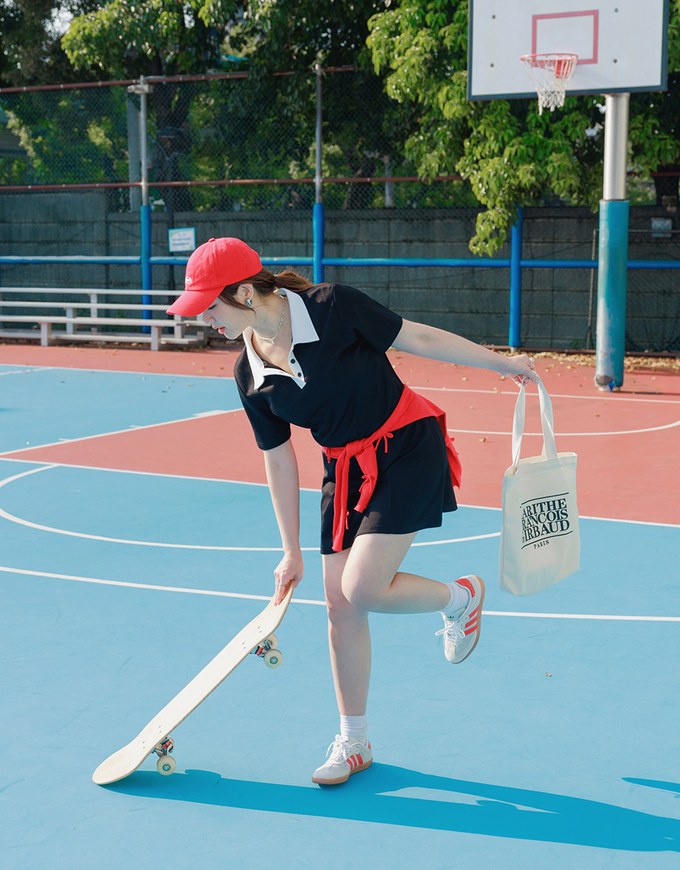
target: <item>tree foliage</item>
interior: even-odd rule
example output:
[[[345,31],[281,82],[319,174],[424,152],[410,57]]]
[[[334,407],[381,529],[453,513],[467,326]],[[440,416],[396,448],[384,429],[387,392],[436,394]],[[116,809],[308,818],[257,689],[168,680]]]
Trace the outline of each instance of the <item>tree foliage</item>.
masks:
[[[541,203],[547,191],[574,204],[596,205],[602,185],[603,136],[599,135],[602,97],[568,97],[563,110],[539,115],[536,100],[473,102],[467,101],[467,62],[468,0],[398,0],[370,20],[368,42],[376,71],[385,72],[388,95],[418,113],[418,129],[409,137],[405,148],[423,176],[457,172],[470,182],[476,198],[487,209],[478,215],[476,233],[469,246],[476,253],[494,253],[502,246],[516,217],[518,205]],[[680,163],[680,144],[677,133],[680,104],[680,0],[673,0],[669,36],[670,85],[668,93],[635,95],[631,101],[630,154],[632,168],[648,173],[663,165]]]
[[[403,108],[388,98],[370,71],[370,56],[366,48],[369,17],[385,8],[384,0],[350,0],[341,4],[331,0],[251,0],[247,4],[226,0],[192,0],[182,3],[171,0],[111,0],[93,11],[74,19],[62,44],[75,67],[112,77],[145,75],[168,76],[234,67],[225,58],[237,56],[247,63],[236,66],[249,72],[249,85],[221,86],[222,99],[203,97],[197,102],[185,86],[155,86],[151,99],[158,129],[185,129],[194,137],[191,146],[197,165],[207,166],[207,154],[223,149],[225,174],[230,172],[229,152],[238,153],[240,173],[274,177],[280,174],[313,175],[313,151],[316,98],[313,66],[364,65],[365,75],[327,76],[323,81],[326,154],[340,155],[337,174],[363,176],[384,173],[386,162],[395,167],[401,161],[403,137],[389,135],[408,126]],[[204,130],[220,131],[227,127],[230,141],[212,139]],[[348,187],[344,205],[352,205],[356,186]],[[190,130],[199,116],[203,119],[203,131]],[[290,149],[293,141],[302,144],[298,150]],[[248,93],[249,102],[246,106],[242,93]]]
[[[504,243],[520,204],[540,204],[553,199],[595,207],[602,191],[602,97],[568,98],[564,109],[539,116],[535,100],[467,102],[468,0],[205,0],[0,0],[1,49],[0,82],[11,85],[194,74],[218,70],[248,70],[248,81],[189,86],[155,83],[150,100],[155,181],[183,178],[226,179],[244,177],[297,178],[314,174],[315,67],[354,66],[357,74],[325,75],[324,80],[324,171],[338,176],[419,175],[424,179],[459,173],[466,185],[430,186],[429,204],[449,204],[463,196],[483,206],[470,248],[477,253],[494,253]],[[126,127],[116,119],[124,112],[124,96],[102,97],[94,113],[85,103],[82,92],[64,92],[51,115],[46,94],[2,100],[11,125],[30,160],[30,169],[8,169],[9,180],[66,181],[79,172],[67,160],[77,155],[94,180],[115,180],[125,173]],[[631,99],[630,167],[641,178],[657,170],[680,166],[680,0],[672,0],[669,39],[669,92],[661,94],[634,94]],[[209,188],[193,193],[193,205],[235,207],[262,196],[240,188]],[[380,205],[380,192],[374,187],[372,199],[356,196],[368,189],[356,184],[325,187],[329,206]],[[289,198],[287,205],[310,205],[311,187],[279,187],[268,202]],[[65,13],[73,18],[62,39],[55,23]],[[59,176],[50,178],[49,159]],[[184,192],[182,205],[192,205]]]
[[[135,77],[141,75],[173,75],[204,71],[219,64],[220,44],[226,28],[240,9],[240,4],[235,0],[113,0],[98,4],[99,8],[74,18],[61,43],[75,69],[96,69],[110,77]]]
[[[91,182],[104,182],[126,178],[127,170],[123,164],[124,152],[116,143],[125,140],[125,98],[109,89],[100,89],[96,102],[87,99],[83,90],[39,91],[29,89],[1,95],[0,120],[14,138],[4,137],[5,148],[0,157],[0,177],[5,184]],[[95,0],[0,0],[0,27],[2,34],[0,57],[0,83],[7,88],[71,82],[94,78],[93,73],[74,70],[61,46],[61,36],[71,16],[88,13],[101,4]]]
[[[79,15],[90,11],[101,4],[96,0],[0,0],[0,31],[2,38],[0,49],[0,85],[6,86],[39,85],[49,83],[75,81],[75,72],[61,46],[61,32],[65,22],[73,15]]]

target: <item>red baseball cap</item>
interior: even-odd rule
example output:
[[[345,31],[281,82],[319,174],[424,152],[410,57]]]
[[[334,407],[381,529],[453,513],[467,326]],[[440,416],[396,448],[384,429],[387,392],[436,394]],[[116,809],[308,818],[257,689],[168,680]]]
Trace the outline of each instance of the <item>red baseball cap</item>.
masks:
[[[215,300],[226,286],[248,279],[261,271],[262,266],[259,254],[238,238],[223,237],[211,239],[197,248],[191,255],[187,263],[185,275],[185,290],[167,310],[167,314],[178,314],[184,316],[195,316],[206,310]]]

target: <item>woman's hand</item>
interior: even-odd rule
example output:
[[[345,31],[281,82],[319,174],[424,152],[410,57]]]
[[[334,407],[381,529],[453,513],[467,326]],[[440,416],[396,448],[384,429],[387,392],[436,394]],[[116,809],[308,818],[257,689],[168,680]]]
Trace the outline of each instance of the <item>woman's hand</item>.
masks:
[[[505,362],[503,366],[498,369],[499,373],[512,377],[520,386],[525,380],[530,380],[534,382],[538,382],[538,376],[535,367],[535,360],[531,357],[525,354],[521,354],[504,358]]]
[[[304,572],[304,566],[301,551],[299,550],[288,552],[284,550],[284,555],[274,571],[275,585],[275,603],[279,605],[285,596],[287,589],[291,583],[294,589],[301,582]]]

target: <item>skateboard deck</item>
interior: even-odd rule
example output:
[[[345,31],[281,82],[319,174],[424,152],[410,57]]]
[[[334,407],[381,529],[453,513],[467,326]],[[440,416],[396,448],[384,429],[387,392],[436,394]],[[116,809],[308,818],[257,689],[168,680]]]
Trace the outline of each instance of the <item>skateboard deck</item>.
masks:
[[[293,590],[291,586],[280,604],[276,605],[273,598],[261,612],[250,622],[145,726],[134,739],[103,761],[94,772],[92,778],[95,783],[101,785],[111,784],[133,773],[152,752],[158,755],[157,770],[164,775],[169,775],[175,771],[176,763],[170,754],[174,747],[171,734],[236,668],[251,652],[262,658],[271,667],[277,667],[282,659],[274,632],[281,622],[291,601]]]

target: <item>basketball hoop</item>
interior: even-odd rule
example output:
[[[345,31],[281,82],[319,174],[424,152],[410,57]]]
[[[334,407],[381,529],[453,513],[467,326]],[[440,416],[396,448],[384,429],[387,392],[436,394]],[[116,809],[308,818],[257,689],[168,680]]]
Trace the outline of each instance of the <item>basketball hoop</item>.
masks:
[[[546,108],[553,110],[564,105],[566,84],[570,80],[578,60],[578,56],[574,54],[562,53],[554,53],[552,54],[530,54],[521,56],[520,60],[526,68],[535,84],[538,96],[539,114]]]

